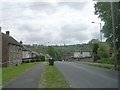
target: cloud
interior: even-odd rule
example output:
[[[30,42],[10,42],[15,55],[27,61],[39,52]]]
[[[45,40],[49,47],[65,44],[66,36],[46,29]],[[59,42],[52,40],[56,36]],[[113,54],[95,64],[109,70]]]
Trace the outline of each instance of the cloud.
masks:
[[[2,26],[3,30],[1,31],[5,32],[6,30],[10,30],[12,36],[19,41],[22,40],[23,40],[24,43],[29,44],[37,43],[38,44],[42,44],[45,42],[49,42],[52,44],[61,44],[65,43],[70,44],[75,44],[80,43],[87,42],[93,38],[98,38],[99,30],[99,26],[91,23],[92,21],[99,22],[100,20],[94,14],[94,6],[92,1],[91,3],[85,2],[51,2],[53,3],[47,2],[3,2],[2,5]]]
[[[59,2],[60,7],[61,6],[65,6],[65,5],[70,7],[71,8],[77,9],[80,10],[84,8],[88,3],[89,2]]]

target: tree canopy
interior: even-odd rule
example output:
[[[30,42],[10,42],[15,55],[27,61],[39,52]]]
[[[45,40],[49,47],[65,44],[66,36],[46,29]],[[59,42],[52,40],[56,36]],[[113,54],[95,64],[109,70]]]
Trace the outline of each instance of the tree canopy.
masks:
[[[119,54],[120,50],[120,2],[112,2],[113,8],[113,13],[111,10],[111,2],[96,2],[94,6],[95,10],[94,14],[95,12],[96,16],[97,14],[98,16],[101,20],[105,22],[104,27],[103,25],[102,31],[104,34],[104,36],[108,39],[106,41],[110,43],[112,49],[113,47],[113,34],[112,27],[113,29],[112,24],[113,23],[114,23],[115,31],[115,38],[116,42],[115,40],[117,51],[118,57],[120,57],[120,52]],[[114,20],[112,20],[112,12],[113,14]]]
[[[58,60],[59,58],[58,52],[51,46],[48,46],[47,51],[47,53],[51,56],[53,56],[51,57],[55,60]]]

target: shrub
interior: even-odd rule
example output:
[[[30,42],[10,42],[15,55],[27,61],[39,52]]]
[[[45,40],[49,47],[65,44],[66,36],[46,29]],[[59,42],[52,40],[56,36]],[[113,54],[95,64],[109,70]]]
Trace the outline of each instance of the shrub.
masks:
[[[45,61],[45,56],[41,56],[41,61]]]
[[[102,63],[107,64],[113,64],[113,62],[114,64],[113,59],[107,58],[102,58]]]
[[[94,56],[94,62],[98,62],[96,61],[100,59],[100,58],[96,53]]]

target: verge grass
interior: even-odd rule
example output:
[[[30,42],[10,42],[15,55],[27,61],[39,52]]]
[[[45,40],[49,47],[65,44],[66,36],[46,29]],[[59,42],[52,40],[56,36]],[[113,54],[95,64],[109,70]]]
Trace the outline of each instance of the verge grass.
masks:
[[[67,82],[65,81],[63,76],[56,67],[57,66],[52,66],[46,65],[45,68],[42,78],[41,82],[40,83],[40,88],[70,88]]]
[[[11,81],[15,79],[19,76],[23,74],[27,71],[39,64],[41,62],[36,62],[34,63],[25,63],[18,66],[14,66],[2,68],[2,84],[3,86],[10,82]]]
[[[109,66],[100,64],[89,64],[90,66],[99,67],[110,69],[114,69],[114,67],[113,66]]]

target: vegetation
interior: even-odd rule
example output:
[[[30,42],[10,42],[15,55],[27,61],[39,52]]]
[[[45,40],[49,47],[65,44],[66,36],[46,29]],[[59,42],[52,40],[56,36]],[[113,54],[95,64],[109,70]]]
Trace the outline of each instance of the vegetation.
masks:
[[[114,64],[113,59],[111,58],[102,58],[102,59],[101,63],[108,64]]]
[[[51,46],[48,46],[47,51],[47,53],[51,56],[53,56],[51,57],[55,60],[58,60],[59,58],[58,52]]]
[[[114,66],[110,66],[101,64],[89,64],[90,66],[99,67],[110,69],[114,69]]]
[[[57,66],[52,66],[46,65],[42,79],[40,84],[41,86],[39,87],[46,88],[69,88],[69,86],[65,80],[64,79],[62,75],[56,67]]]
[[[2,87],[2,68],[0,68],[0,90]]]
[[[45,61],[45,56],[42,55],[41,57],[41,61]]]
[[[119,62],[120,56],[120,24],[119,26],[120,22],[120,17],[119,19],[120,15],[120,2],[112,2],[113,4],[113,13],[111,11],[111,3],[109,2],[96,2],[94,8],[95,6],[95,14],[98,15],[98,16],[101,20],[105,22],[104,27],[103,25],[102,32],[103,32],[105,37],[107,38],[107,43],[108,41],[110,45],[113,50],[113,32],[112,27],[113,29],[112,24],[114,23],[115,31],[115,38],[116,42],[115,40],[117,51],[117,59]],[[114,22],[113,22],[112,18],[112,14],[113,14],[114,20]]]
[[[2,82],[3,86],[7,84],[7,83],[21,75],[27,71],[40,63],[41,62],[36,62],[38,63],[28,63],[17,66],[13,66],[4,68],[2,68]]]
[[[98,55],[102,57],[103,58],[108,58],[109,56],[109,50],[107,50],[107,49],[104,45],[100,45],[97,51]]]
[[[95,61],[99,59],[98,53],[97,55],[97,51],[99,47],[100,46],[96,43],[95,42],[93,49],[94,62],[97,62]]]
[[[102,42],[102,48],[101,45],[101,41],[100,43],[98,39],[93,39],[88,42],[89,43],[84,44],[68,45],[62,45],[60,46],[56,45],[50,46],[36,45],[38,44],[34,45],[35,44],[31,45],[28,45],[28,47],[35,51],[37,51],[39,53],[43,52],[44,54],[48,54],[54,58],[52,59],[58,60],[62,60],[67,56],[73,56],[75,51],[79,51],[80,49],[90,51],[93,51],[93,53],[91,52],[92,55],[94,55],[95,58],[93,59],[95,59],[94,62],[99,61],[101,54],[105,59],[106,57],[104,56],[109,56],[110,51],[110,47],[108,43],[104,42]]]

